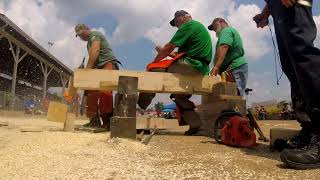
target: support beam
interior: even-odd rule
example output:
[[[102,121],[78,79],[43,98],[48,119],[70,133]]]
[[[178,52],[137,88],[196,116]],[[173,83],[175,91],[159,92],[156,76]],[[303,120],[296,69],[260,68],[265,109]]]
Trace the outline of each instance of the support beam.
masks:
[[[94,69],[86,70],[79,69],[74,72],[74,87],[86,90],[117,90],[118,84],[118,80],[120,76],[138,77],[139,81],[138,88],[138,92],[172,93],[177,93],[204,94],[211,93],[214,85],[220,82],[220,78],[216,77],[206,76],[201,75],[197,76],[184,75],[171,73],[151,72],[124,71],[120,70],[98,70]]]
[[[66,77],[61,74],[60,73],[60,77],[62,86],[62,96],[64,94],[67,83],[69,78]]]
[[[111,122],[110,137],[113,138],[123,138],[136,139],[136,105],[138,97],[138,78],[136,77],[132,77],[120,76],[119,79],[119,85],[115,100],[115,108],[114,117],[112,117]]]
[[[48,66],[48,65],[44,63],[40,63],[42,72],[43,72],[44,77],[43,86],[43,99],[47,98],[46,97],[47,89],[47,81],[48,77],[52,71],[54,69],[49,67]]]
[[[7,32],[3,28],[0,28],[0,36],[2,36],[9,40],[8,41],[13,43],[17,45],[22,49],[35,58],[41,62],[39,63],[48,63],[47,60],[46,60],[42,57],[29,48],[24,44],[22,43],[18,40],[13,37]],[[58,72],[66,76],[68,76],[70,75],[64,72],[60,69],[51,64],[48,65],[48,66]]]
[[[16,49],[14,50],[12,42],[9,39],[10,51],[11,51],[14,61],[14,65],[13,69],[12,82],[11,93],[14,98],[15,96],[16,84],[17,78],[17,74],[18,64],[25,58],[28,53],[26,51],[20,58],[20,53],[21,49],[19,45],[16,45]],[[14,106],[14,100],[11,104],[12,109]]]

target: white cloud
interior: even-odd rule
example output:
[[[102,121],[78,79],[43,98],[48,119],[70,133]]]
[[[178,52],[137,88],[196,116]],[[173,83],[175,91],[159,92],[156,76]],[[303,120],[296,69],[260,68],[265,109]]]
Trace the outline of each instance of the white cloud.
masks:
[[[259,102],[268,100],[272,99],[276,99],[277,101],[284,100],[290,100],[290,85],[287,79],[284,74],[283,76],[279,83],[279,85],[276,84],[276,78],[274,74],[275,73],[270,72],[252,73],[253,72],[249,73],[249,77],[247,85],[247,87],[253,89],[253,92],[249,94],[248,101],[249,99],[248,103],[250,106],[252,102]]]
[[[267,29],[268,28],[260,29],[256,28],[256,26],[252,19],[253,16],[257,14],[261,11],[259,7],[256,5],[240,5],[239,8],[234,8],[230,9],[227,18],[231,25],[237,29],[241,35],[244,44],[245,50],[246,55],[249,61],[254,61],[258,60],[269,52],[270,52],[270,47],[269,49],[268,42],[264,39],[269,35]]]
[[[314,20],[317,28],[319,31],[320,27],[320,16],[314,16]],[[314,43],[316,47],[320,48],[320,37],[318,32],[316,39]]]
[[[4,13],[32,37],[45,47],[47,47],[47,42],[51,41],[55,42],[54,47],[50,49],[52,53],[60,59],[67,65],[72,68],[76,67],[86,53],[85,44],[74,37],[73,26],[78,23],[77,20],[90,14],[101,12],[108,13],[117,19],[118,25],[113,33],[109,38],[113,46],[132,41],[144,37],[149,39],[156,44],[162,45],[168,42],[176,29],[170,26],[169,22],[173,17],[174,12],[179,9],[184,9],[190,12],[194,19],[201,21],[206,26],[211,22],[214,17],[223,17],[227,13],[227,19],[239,30],[243,37],[245,43],[247,54],[250,60],[256,60],[263,56],[269,50],[262,39],[266,36],[264,32],[256,29],[251,19],[254,14],[261,10],[255,5],[243,5],[236,9],[233,0],[218,1],[220,0],[212,0],[184,1],[182,0],[174,1],[152,0],[154,1],[145,0],[125,1],[127,0],[110,1],[112,0],[104,1],[93,0],[89,2],[84,0],[75,1],[35,0],[23,1],[25,0],[12,0],[8,2]],[[217,41],[214,35],[213,36],[213,42]],[[256,36],[251,36],[253,31]],[[0,3],[0,8],[4,6]]]
[[[0,2],[0,13],[2,13],[3,15],[4,11],[4,3],[2,2]]]

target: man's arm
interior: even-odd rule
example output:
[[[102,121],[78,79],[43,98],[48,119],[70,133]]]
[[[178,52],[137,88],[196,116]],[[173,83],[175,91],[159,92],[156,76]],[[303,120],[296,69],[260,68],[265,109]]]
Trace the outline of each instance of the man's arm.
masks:
[[[263,28],[268,25],[268,21],[267,21],[271,13],[268,7],[268,5],[265,5],[265,6],[260,14],[257,14],[257,15],[253,17],[253,20],[257,23],[257,27],[259,28]]]
[[[93,41],[91,47],[89,51],[89,59],[87,64],[86,69],[93,69],[99,56],[100,48],[100,41]]]
[[[216,76],[218,73],[220,67],[224,60],[227,53],[229,49],[229,45],[224,44],[220,46],[219,46],[216,52],[215,59],[215,64],[212,70],[211,69],[211,74],[212,76]]]
[[[164,48],[159,49],[158,54],[154,60],[154,62],[158,62],[168,56],[170,56],[170,55],[172,52],[176,47],[176,45],[169,43],[167,44],[163,47]]]

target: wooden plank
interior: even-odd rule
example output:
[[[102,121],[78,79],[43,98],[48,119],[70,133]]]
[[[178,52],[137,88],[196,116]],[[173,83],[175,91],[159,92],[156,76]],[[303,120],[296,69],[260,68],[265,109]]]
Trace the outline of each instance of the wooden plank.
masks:
[[[110,136],[111,138],[116,137],[123,138],[136,139],[136,107],[138,96],[138,77],[120,76],[119,79],[119,83],[115,104],[115,111],[114,116],[111,121]]]
[[[138,92],[171,93],[179,93],[202,94],[211,93],[214,85],[221,81],[218,77],[204,76],[184,75],[171,73],[153,72],[148,72],[109,70],[102,70],[92,69],[88,70],[84,69],[77,69],[74,73],[74,87],[86,90],[117,90],[119,78],[121,76],[139,77],[138,88]]]
[[[40,127],[21,127],[20,130],[22,132],[43,132],[43,129]]]
[[[67,105],[60,103],[52,101],[51,101],[49,105],[47,116],[48,121],[59,122],[65,123],[67,116]]]

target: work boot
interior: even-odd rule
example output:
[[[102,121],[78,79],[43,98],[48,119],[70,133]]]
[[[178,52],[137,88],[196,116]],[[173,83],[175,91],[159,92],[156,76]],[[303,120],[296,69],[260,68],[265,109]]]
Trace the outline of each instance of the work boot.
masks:
[[[100,119],[97,115],[96,117],[90,118],[90,122],[86,124],[82,125],[85,127],[94,127],[101,128],[102,126],[100,120]]]
[[[288,140],[281,139],[277,139],[275,140],[273,148],[278,151],[280,152],[284,150],[285,149],[299,149],[304,147],[310,144],[311,138],[313,134],[312,134],[310,129],[308,128],[302,128],[299,134],[296,136]]]
[[[195,135],[199,132],[199,128],[189,128],[189,129],[187,132],[186,130],[184,134],[187,136],[190,136]]]
[[[285,163],[288,166],[292,168],[299,169],[305,169],[320,168],[320,135],[314,135],[311,140],[310,144],[307,146],[303,148],[297,149],[286,149],[282,151],[280,155],[281,161]]]
[[[102,127],[106,129],[108,131],[110,131],[110,126],[111,116],[113,115],[107,114],[105,115],[103,115],[101,116],[103,124]]]

